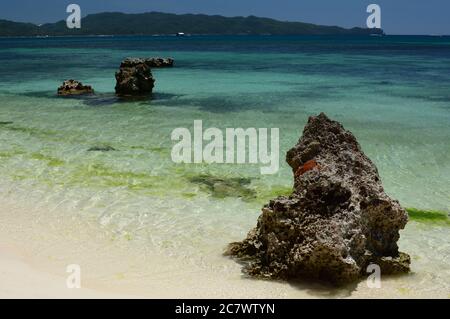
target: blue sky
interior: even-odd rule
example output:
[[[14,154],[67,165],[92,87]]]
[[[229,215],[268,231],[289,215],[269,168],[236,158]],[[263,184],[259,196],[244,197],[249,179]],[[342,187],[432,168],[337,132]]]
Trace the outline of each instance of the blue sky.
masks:
[[[17,21],[40,23],[58,21],[66,18],[65,7],[72,2],[81,5],[83,16],[90,13],[109,11],[138,12],[159,11],[177,13],[194,13],[217,14],[228,16],[246,15],[254,15],[275,18],[280,20],[299,21],[330,25],[337,25],[347,27],[364,26],[367,17],[366,8],[368,4],[373,3],[379,4],[382,9],[382,26],[388,34],[450,34],[450,1],[445,0],[294,0],[134,0],[14,0],[1,3],[0,18]]]

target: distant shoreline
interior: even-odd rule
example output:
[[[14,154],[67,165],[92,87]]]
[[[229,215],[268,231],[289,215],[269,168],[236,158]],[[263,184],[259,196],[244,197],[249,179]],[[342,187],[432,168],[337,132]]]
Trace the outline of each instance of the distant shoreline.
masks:
[[[167,34],[156,35],[140,34],[127,34],[105,35],[98,35],[93,34],[89,35],[59,35],[37,36],[0,36],[0,39],[53,39],[68,38],[66,39],[75,38],[126,38],[137,37],[160,38],[179,38],[175,35]],[[208,37],[280,37],[343,37],[341,38],[350,37],[371,38],[374,36],[368,35],[354,35],[348,34],[326,35],[313,35],[297,34],[299,35],[289,34],[284,35],[282,34],[191,34],[181,38]],[[450,35],[423,35],[419,34],[415,35],[387,34],[382,37],[407,37],[411,38],[416,37],[439,38],[449,38]]]
[[[163,35],[189,34],[194,35],[204,34],[213,35],[256,35],[260,34],[283,35],[355,35],[384,34],[383,29],[371,29],[364,27],[343,28],[343,27],[300,22],[282,21],[274,19],[254,16],[246,16],[228,17],[217,15],[191,14],[176,14],[157,12],[151,12],[136,14],[129,14],[117,12],[104,12],[85,16],[81,21],[81,29],[68,29],[65,19],[57,22],[38,25],[32,23],[18,22],[0,19],[0,36],[50,36],[85,35],[89,34],[102,35],[110,35],[114,34],[127,35],[139,34],[152,35],[158,34]]]

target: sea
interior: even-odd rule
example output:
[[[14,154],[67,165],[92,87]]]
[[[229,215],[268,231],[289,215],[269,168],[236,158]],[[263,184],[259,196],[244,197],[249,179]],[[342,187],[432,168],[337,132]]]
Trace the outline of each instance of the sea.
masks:
[[[39,267],[65,272],[63,266],[69,263],[81,264],[88,285],[140,295],[182,297],[316,298],[327,297],[450,297],[450,228],[448,224],[412,219],[401,233],[400,249],[412,256],[412,272],[408,275],[383,279],[382,289],[370,289],[364,280],[352,287],[336,288],[314,283],[293,283],[253,280],[242,273],[242,265],[222,255],[228,244],[243,239],[256,224],[262,208],[270,199],[291,193],[293,181],[292,171],[285,161],[285,153],[296,144],[309,117],[323,112],[354,133],[366,154],[377,166],[386,192],[407,208],[450,213],[450,37],[424,36],[248,36],[152,36],[0,38],[0,230],[4,238],[22,247]],[[279,128],[279,170],[274,174],[262,176],[259,164],[179,164],[172,160],[172,131],[178,128],[193,129],[195,120],[202,120],[204,128]],[[115,73],[125,57],[173,57],[175,67],[152,69],[156,83],[152,96],[132,99],[115,96]],[[66,79],[75,79],[94,87],[96,95],[80,97],[57,97],[56,90]],[[111,151],[89,151],[107,146]]]

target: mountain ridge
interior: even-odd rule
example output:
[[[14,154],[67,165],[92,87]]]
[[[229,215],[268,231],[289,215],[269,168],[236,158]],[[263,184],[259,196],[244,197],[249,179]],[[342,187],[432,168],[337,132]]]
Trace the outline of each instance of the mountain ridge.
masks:
[[[39,26],[31,23],[16,22],[7,20],[0,20],[0,36],[59,36],[82,35],[172,35],[181,32],[196,35],[237,35],[241,34],[256,35],[266,34],[275,35],[358,35],[383,34],[382,29],[371,29],[356,27],[348,29],[337,26],[327,26],[301,22],[281,21],[270,18],[252,16],[242,17],[244,16],[228,17],[217,15],[195,14],[177,14],[158,12],[136,13],[104,12],[85,16],[81,22],[81,29],[68,29],[64,20],[53,23],[47,23]]]

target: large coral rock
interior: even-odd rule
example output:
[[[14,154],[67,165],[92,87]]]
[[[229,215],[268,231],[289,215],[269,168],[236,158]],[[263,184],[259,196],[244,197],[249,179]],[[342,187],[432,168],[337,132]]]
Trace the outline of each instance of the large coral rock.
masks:
[[[92,94],[95,92],[94,91],[92,87],[87,85],[83,85],[81,82],[71,79],[63,82],[63,84],[59,87],[57,91],[58,95],[64,96],[77,95]]]
[[[384,192],[377,169],[370,159],[365,155],[353,134],[345,130],[341,124],[331,120],[323,113],[318,116],[310,118],[297,145],[287,153],[287,162],[292,167],[294,175],[294,190],[291,196],[274,199],[264,207],[255,229],[251,231],[243,242],[230,244],[227,254],[250,260],[245,269],[250,275],[281,279],[305,278],[325,281],[335,284],[346,284],[357,280],[366,273],[368,264],[374,263],[380,266],[382,275],[409,272],[410,257],[398,251],[399,231],[404,228],[407,222],[407,214],[397,201],[392,199]]]
[[[116,94],[124,96],[146,95],[151,94],[153,90],[155,81],[152,75],[150,67],[141,59],[126,59],[121,63],[120,70],[115,74],[116,80],[116,84],[115,88]]]

